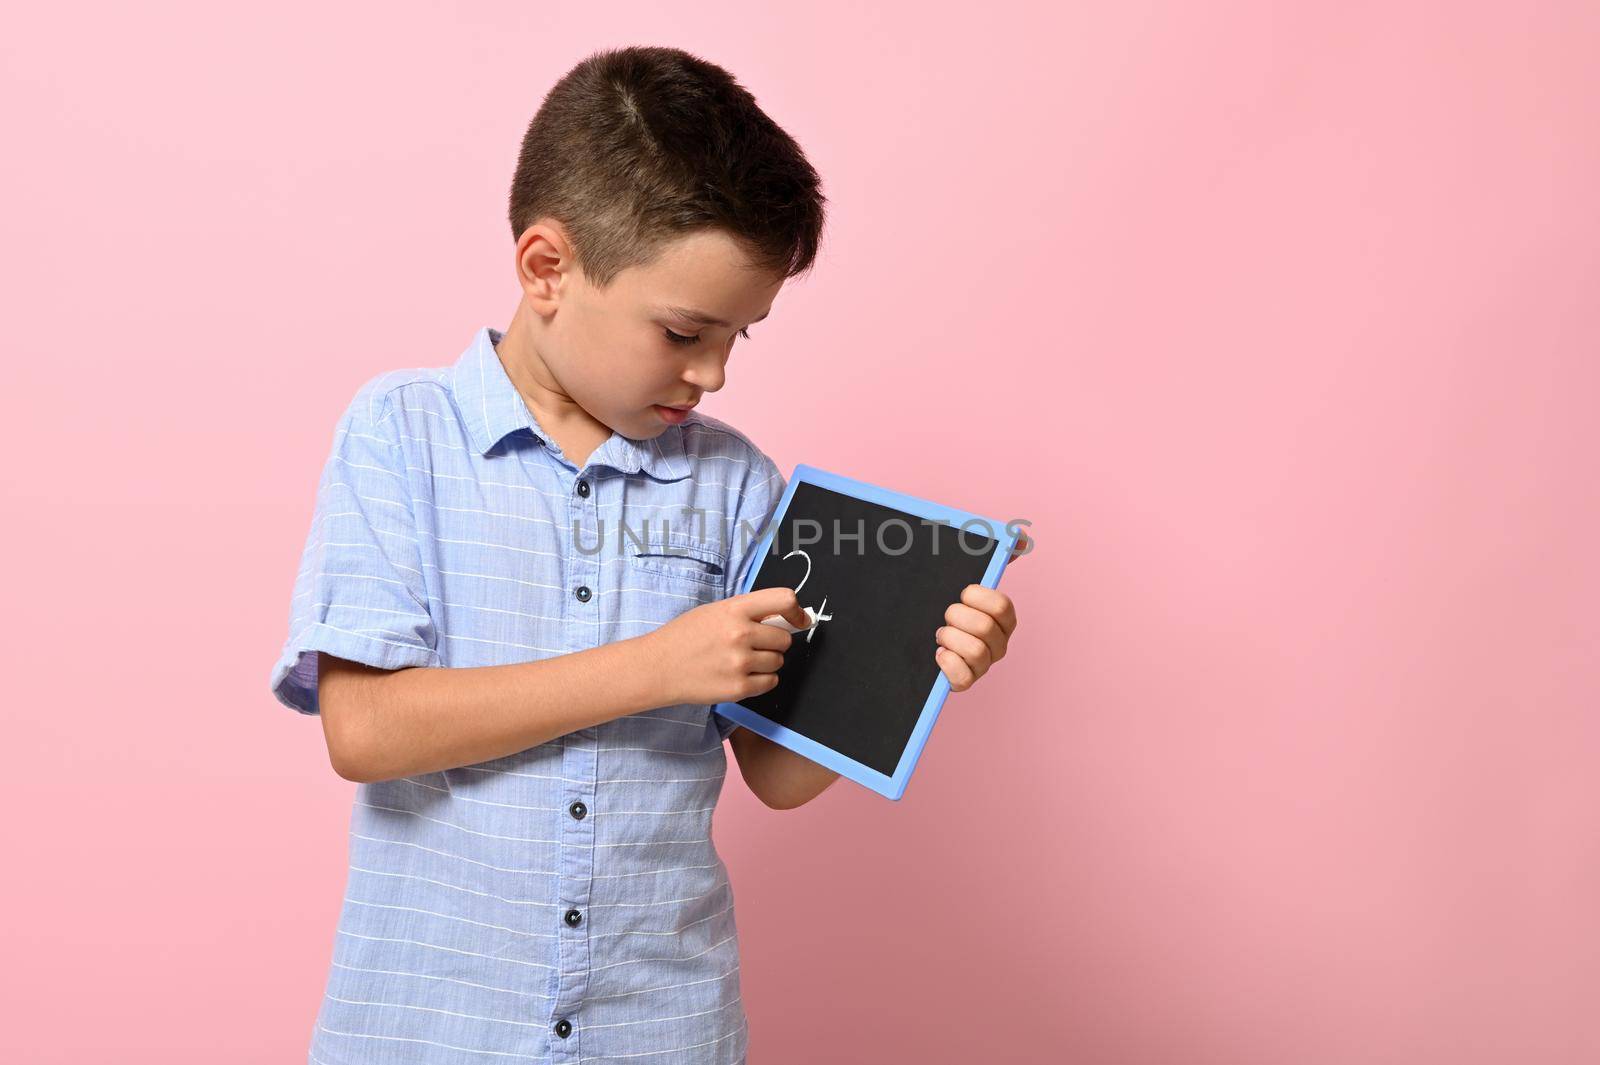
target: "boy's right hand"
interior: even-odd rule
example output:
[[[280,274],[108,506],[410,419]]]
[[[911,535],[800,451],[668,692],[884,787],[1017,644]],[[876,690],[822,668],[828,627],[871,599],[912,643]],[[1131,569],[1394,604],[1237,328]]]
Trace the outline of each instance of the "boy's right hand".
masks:
[[[694,607],[647,635],[661,668],[667,697],[663,704],[731,702],[768,692],[777,686],[777,672],[793,639],[790,633],[760,620],[777,614],[800,629],[811,623],[792,588],[777,587],[763,589]]]

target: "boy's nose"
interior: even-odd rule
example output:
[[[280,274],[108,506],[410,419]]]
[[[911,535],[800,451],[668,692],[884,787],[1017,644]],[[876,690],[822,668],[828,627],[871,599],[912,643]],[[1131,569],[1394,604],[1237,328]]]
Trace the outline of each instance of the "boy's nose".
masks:
[[[723,386],[725,379],[725,372],[720,363],[711,365],[692,367],[685,376],[685,380],[703,392],[715,392]]]

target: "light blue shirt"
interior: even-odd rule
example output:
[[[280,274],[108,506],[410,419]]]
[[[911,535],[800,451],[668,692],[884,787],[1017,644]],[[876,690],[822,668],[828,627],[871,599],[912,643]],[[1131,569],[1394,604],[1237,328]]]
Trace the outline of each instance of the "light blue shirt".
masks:
[[[735,726],[703,705],[679,704],[622,717],[486,763],[358,786],[350,827],[350,866],[333,959],[309,1051],[312,1064],[626,1061],[638,1065],[742,1063],[747,1045],[732,890],[710,829],[727,768],[723,741]],[[507,376],[495,348],[502,334],[485,327],[452,367],[397,370],[363,384],[337,425],[294,589],[288,638],[270,676],[278,700],[306,714],[317,714],[317,651],[382,668],[487,666],[538,660],[646,633],[692,607],[730,595],[753,560],[785,479],[773,462],[740,432],[699,412],[650,441],[613,435],[576,468],[545,434]]]

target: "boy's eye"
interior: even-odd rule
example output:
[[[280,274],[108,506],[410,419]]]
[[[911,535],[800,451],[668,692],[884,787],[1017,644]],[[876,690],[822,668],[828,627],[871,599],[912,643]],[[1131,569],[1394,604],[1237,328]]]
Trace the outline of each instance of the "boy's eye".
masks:
[[[669,329],[664,329],[666,340],[672,343],[682,345],[692,344],[699,340],[699,335],[687,335],[679,334]],[[747,327],[740,330],[738,335],[746,339],[750,339],[750,334]]]

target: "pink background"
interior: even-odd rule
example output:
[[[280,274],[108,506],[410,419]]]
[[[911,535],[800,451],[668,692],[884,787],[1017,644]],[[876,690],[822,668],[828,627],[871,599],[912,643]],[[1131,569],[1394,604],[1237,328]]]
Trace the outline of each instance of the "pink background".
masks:
[[[353,786],[329,770],[318,725],[272,702],[266,687],[334,420],[360,381],[389,367],[449,364],[480,325],[505,326],[516,300],[503,207],[521,133],[546,89],[574,62],[602,44],[674,43],[729,66],[811,153],[834,204],[816,275],[785,292],[705,409],[744,428],[787,469],[801,460],[977,511],[1030,519],[1039,549],[1005,576],[1023,622],[1011,655],[972,691],[951,698],[906,798],[896,805],[845,781],[799,812],[768,811],[731,775],[716,828],[737,892],[754,1062],[1451,1063],[1594,1061],[1600,1053],[1600,665],[1596,399],[1600,399],[1600,17],[1592,4],[1100,4],[1073,11],[851,2],[773,13],[761,5],[278,5],[31,6],[0,35],[4,169],[6,637],[5,1058],[22,1063],[301,1061],[331,955]]]

